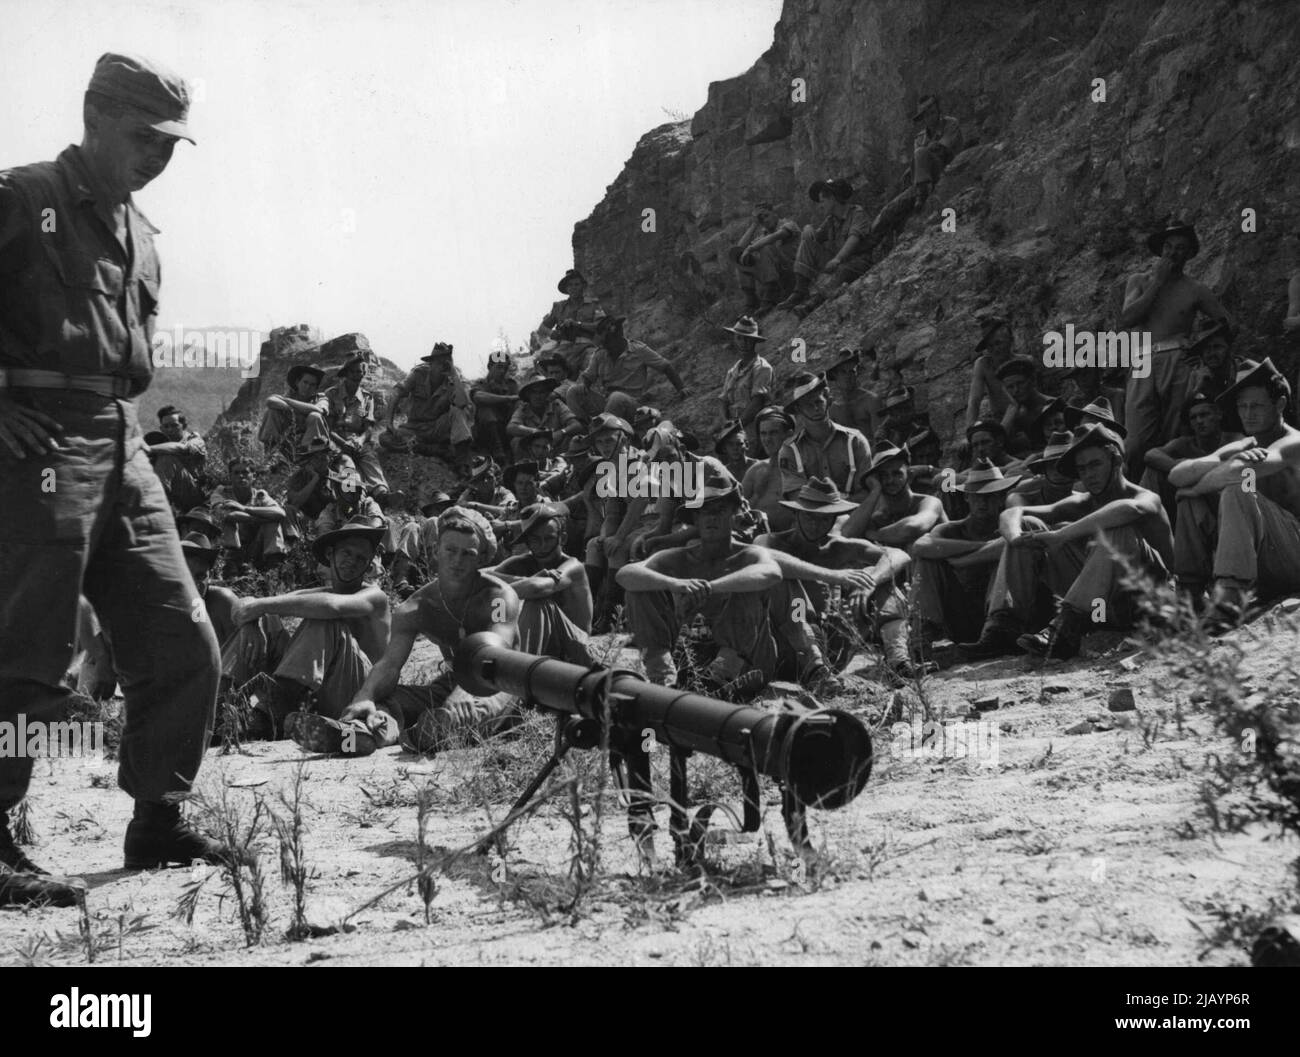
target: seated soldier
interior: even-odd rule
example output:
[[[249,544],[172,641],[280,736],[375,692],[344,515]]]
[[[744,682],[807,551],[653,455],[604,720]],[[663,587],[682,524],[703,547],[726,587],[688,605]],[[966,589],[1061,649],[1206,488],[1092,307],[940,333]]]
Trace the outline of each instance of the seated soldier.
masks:
[[[502,463],[509,462],[510,443],[507,431],[507,425],[519,403],[518,384],[511,375],[512,357],[506,348],[496,348],[489,354],[486,377],[470,386],[470,395],[475,408],[473,434],[474,446],[479,450],[487,452]]]
[[[943,171],[964,143],[960,124],[956,118],[941,114],[938,95],[926,95],[921,98],[912,119],[923,126],[914,139],[912,160],[900,182],[904,185],[897,195],[883,206],[872,222],[866,242],[867,247],[874,247],[898,232],[912,214],[923,207]]]
[[[557,285],[558,290],[566,296],[564,300],[556,301],[539,326],[538,333],[543,339],[551,339],[557,344],[546,352],[565,365],[569,378],[575,377],[584,367],[594,345],[595,325],[605,314],[598,299],[587,295],[588,283],[583,274],[576,269],[568,269]]]
[[[589,422],[594,417],[606,411],[628,421],[638,406],[646,403],[646,396],[653,384],[651,372],[662,374],[671,382],[679,397],[685,398],[686,392],[681,377],[671,363],[644,343],[627,337],[625,333],[626,316],[606,316],[596,324],[595,334],[597,346],[567,398],[570,408],[582,422]]]
[[[288,396],[273,395],[267,398],[265,411],[259,430],[258,438],[269,457],[279,456],[291,464],[299,461],[302,452],[323,442],[328,443],[328,426],[326,418],[329,410],[328,400],[318,390],[327,372],[316,364],[297,364],[290,368],[286,377]]]
[[[181,538],[181,547],[187,566],[203,601],[206,618],[213,628],[220,646],[224,649],[238,634],[241,626],[235,623],[234,616],[239,597],[229,588],[211,583],[211,571],[219,552],[212,540],[197,530]],[[233,653],[228,673],[223,670],[219,693],[225,696],[232,687],[241,688],[260,673],[275,670],[291,640],[278,615],[267,613],[259,618],[257,631],[245,632],[245,641],[256,644],[256,650],[240,649]],[[251,740],[272,735],[269,713],[246,714],[239,730],[233,731],[227,727],[225,718],[219,711],[212,744],[220,744],[223,732]],[[250,697],[268,697],[267,685],[260,683],[248,688]]]
[[[831,673],[845,668],[859,642],[882,641],[888,668],[900,678],[915,678],[922,670],[909,660],[906,599],[896,585],[909,564],[907,554],[898,549],[845,538],[833,531],[838,518],[856,508],[829,482],[814,477],[793,500],[782,501],[794,514],[795,526],[786,531],[761,535],[755,543],[770,550],[785,578],[769,595],[768,613],[783,657],[793,661],[793,676],[814,694],[837,694],[844,689]],[[832,600],[832,588],[847,589],[843,612]],[[786,563],[789,556],[814,566],[816,573]],[[844,571],[858,573],[856,578],[837,576]]]
[[[638,442],[652,429],[666,419],[664,415],[658,408],[646,405],[642,405],[635,410],[633,417],[629,420],[633,430],[633,439]]]
[[[534,431],[532,435],[523,439],[523,447],[524,460],[537,466],[538,489],[551,497],[558,497],[567,489],[570,473],[570,465],[564,457],[552,454],[553,447],[551,432],[543,429]]]
[[[149,453],[155,472],[162,483],[169,502],[175,511],[186,510],[203,502],[202,482],[206,448],[201,436],[188,428],[185,415],[173,406],[168,405],[158,409],[159,430],[167,438],[162,443],[149,443]]]
[[[1009,321],[1001,315],[983,314],[976,318],[983,334],[975,347],[977,355],[973,367],[965,420],[968,426],[981,419],[984,414],[983,403],[986,397],[989,403],[988,418],[1000,421],[1012,402],[997,374],[998,370],[1012,358],[1014,338]]]
[[[552,448],[565,444],[569,438],[582,432],[582,426],[564,402],[555,393],[559,382],[538,373],[526,378],[518,390],[519,400],[506,425],[506,433],[510,440],[513,459],[518,460],[532,457],[526,450],[526,443],[540,431],[549,437]]]
[[[735,263],[742,292],[745,297],[747,313],[769,311],[791,291],[794,281],[794,257],[800,235],[800,227],[791,219],[782,219],[769,203],[755,205],[751,221],[728,254]]]
[[[909,437],[920,430],[929,428],[928,415],[915,411],[914,389],[907,385],[887,392],[882,403],[883,418],[872,443],[900,447],[904,445]]]
[[[592,419],[589,442],[596,459],[595,470],[585,485],[583,499],[587,513],[587,544],[584,559],[593,596],[596,600],[596,627],[598,631],[607,630],[611,615],[623,598],[620,583],[613,575],[630,560],[633,538],[651,527],[646,518],[653,517],[653,500],[647,496],[629,497],[617,494],[610,495],[600,482],[607,477],[599,467],[607,464],[614,473],[623,462],[629,479],[643,473],[641,452],[631,446],[631,426],[618,416],[606,413]]]
[[[1117,420],[1110,400],[1104,396],[1099,396],[1083,407],[1066,407],[1065,412],[1066,427],[1072,430],[1093,423],[1104,425],[1123,439],[1126,437],[1126,428],[1123,423]]]
[[[927,495],[937,495],[942,486],[941,475],[944,469],[940,465],[942,454],[942,441],[932,429],[925,428],[908,439],[906,447],[910,452],[912,461],[909,470],[909,479],[912,489],[916,492]]]
[[[493,632],[510,648],[588,666],[593,663],[585,634],[553,603],[523,606],[512,588],[485,570],[496,554],[496,541],[488,522],[475,511],[453,506],[440,517],[435,577],[395,610],[387,649],[367,676],[338,723],[305,716],[300,725],[299,743],[314,751],[360,755],[398,742],[410,751],[433,754],[448,746],[455,736],[485,737],[511,728],[521,716],[523,703],[505,692],[481,698],[460,687],[451,665],[458,642],[478,632]],[[449,667],[428,685],[398,685],[402,669],[421,634],[439,647]]]
[[[535,362],[535,368],[550,380],[555,382],[554,397],[567,405],[567,395],[575,383],[577,370],[571,370],[562,357],[556,355],[555,350],[549,347],[554,343],[547,342],[542,347]]]
[[[870,468],[871,450],[866,438],[857,431],[838,425],[829,418],[829,397],[824,376],[801,371],[790,378],[791,398],[784,409],[795,418],[798,429],[784,442],[777,462],[783,472],[783,496],[792,498],[810,478],[815,476],[828,479],[852,500],[859,502],[866,497],[865,478]]]
[[[439,341],[395,389],[388,407],[387,430],[380,438],[380,445],[391,450],[413,450],[416,454],[446,458],[462,473],[468,470],[474,406],[459,370],[454,366],[452,345]],[[397,428],[395,418],[402,404],[409,396],[410,408],[404,426]]]
[[[1266,601],[1300,589],[1300,433],[1282,419],[1291,393],[1290,385],[1267,357],[1263,362],[1243,361],[1234,384],[1217,401],[1225,413],[1235,410],[1246,438],[1225,444],[1212,453],[1177,463],[1170,471],[1169,480],[1178,490],[1177,532],[1174,567],[1181,587],[1198,607],[1205,587],[1213,580],[1212,618],[1218,630],[1237,622],[1249,591]]]
[[[764,548],[738,543],[732,538],[732,521],[742,498],[733,481],[706,478],[696,519],[699,538],[686,546],[659,551],[646,560],[625,565],[617,573],[617,581],[625,591],[633,644],[640,649],[647,679],[662,686],[680,685],[675,650],[681,630],[699,614],[709,629],[710,642],[695,644],[701,655],[691,659],[702,668],[701,689],[710,695],[726,698],[751,697],[776,675],[776,647],[766,610],[766,594],[782,580],[781,570]]]
[[[222,529],[221,544],[229,572],[237,576],[251,562],[257,569],[265,569],[283,562],[288,552],[284,532],[286,512],[265,489],[252,485],[252,462],[237,456],[228,463],[228,483],[213,490],[207,501]]]
[[[1225,320],[1207,319],[1200,322],[1192,343],[1186,350],[1190,369],[1187,386],[1190,393],[1202,392],[1215,399],[1233,384],[1236,371],[1235,360],[1231,352],[1233,329]]]
[[[1000,531],[1006,543],[997,569],[992,605],[978,641],[958,645],[970,657],[989,657],[1018,650],[1064,659],[1078,655],[1085,632],[1095,623],[1130,628],[1138,616],[1138,589],[1122,585],[1130,567],[1162,580],[1173,557],[1173,541],[1168,519],[1157,495],[1125,479],[1123,439],[1104,426],[1093,424],[1079,430],[1058,464],[1062,473],[1079,479],[1086,490],[1049,505],[1007,508],[1000,517]],[[1042,622],[1036,608],[1040,584],[1062,598],[1057,614],[1043,630],[1031,633]]]
[[[222,528],[214,518],[210,509],[206,506],[200,505],[192,508],[176,518],[177,535],[182,537],[192,532],[200,532],[215,544],[222,538]]]
[[[391,520],[386,519],[376,501],[365,494],[358,471],[348,462],[331,469],[328,476],[329,499],[313,522],[312,536],[316,538],[333,531],[345,523],[358,517],[376,518],[386,525],[375,558],[376,571],[381,570],[380,555],[393,553],[397,543],[397,528]],[[328,569],[318,568],[318,574],[323,578],[327,575]]]
[[[940,497],[949,518],[955,520],[966,516],[969,512],[964,493],[959,489],[971,467],[984,459],[1006,472],[1011,472],[1013,460],[1005,451],[1006,433],[1001,422],[989,419],[973,422],[966,430],[966,443],[958,449],[958,469],[953,482],[958,487],[941,489]]]
[[[760,443],[765,459],[757,462],[746,473],[741,483],[743,496],[752,508],[766,516],[773,531],[783,531],[793,525],[792,513],[780,504],[785,493],[783,472],[779,465],[779,457],[784,444],[793,434],[795,429],[794,419],[780,406],[770,406],[761,410],[757,418]]]
[[[382,657],[389,638],[390,615],[388,598],[380,587],[364,582],[386,528],[382,515],[359,515],[314,540],[311,550],[319,563],[328,569],[327,584],[282,595],[235,600],[230,616],[238,630],[222,646],[222,674],[249,696],[255,711],[248,724],[252,735],[293,737],[306,748],[313,748],[303,738],[301,707],[321,718],[338,721],[373,665]],[[272,668],[274,653],[268,642],[263,617],[300,617],[300,623]],[[250,686],[252,673],[264,676]]]
[[[286,541],[290,546],[308,535],[315,520],[334,498],[333,477],[340,475],[355,477],[358,489],[362,489],[359,472],[348,455],[330,450],[327,437],[312,441],[312,448],[304,452],[299,463],[284,485],[285,497],[283,505],[286,512],[284,531]]]
[[[1060,471],[1059,459],[1069,448],[1072,442],[1072,435],[1064,430],[1051,435],[1047,445],[1039,455],[1030,458],[1025,465],[1031,475],[1020,480],[1007,499],[1007,506],[1046,506],[1068,497],[1074,492],[1074,480]]]
[[[1013,455],[1027,454],[1033,449],[1034,443],[1031,434],[1032,425],[1049,402],[1048,398],[1037,389],[1035,379],[1036,369],[1033,361],[1026,358],[1017,357],[1010,360],[998,369],[997,374],[1010,398],[1010,404],[1003,415],[1002,424],[1007,436],[1006,447]]]
[[[486,455],[474,455],[471,461],[468,485],[457,500],[457,505],[473,509],[489,518],[505,519],[511,517],[518,508],[518,501],[512,493],[500,484],[499,467],[491,457]]]
[[[966,517],[937,525],[915,542],[912,548],[917,605],[924,639],[929,643],[944,637],[955,643],[978,639],[989,612],[997,606],[992,591],[1005,542],[1000,533],[999,518],[1019,477],[1004,477],[1001,470],[987,460],[979,460],[960,486],[970,511]]]
[[[726,372],[718,401],[719,418],[728,421],[737,421],[752,441],[757,442],[755,415],[769,402],[774,380],[772,364],[757,352],[759,343],[765,341],[755,320],[744,315],[730,327],[723,329],[732,334],[732,347],[739,357]]]
[[[708,478],[721,481],[735,478],[717,456],[702,456],[688,448],[689,436],[676,429],[670,421],[664,421],[646,434],[642,441],[646,448],[644,463],[649,475],[659,482],[669,482],[653,496],[652,510],[655,521],[633,533],[630,551],[633,560],[641,560],[658,550],[682,546],[698,536],[693,517],[694,500],[689,493],[691,482],[699,483]],[[739,510],[733,519],[733,533],[738,541],[748,543],[768,528],[765,516],[751,508],[742,495]],[[671,486],[675,481],[683,486],[676,493]]]
[[[1028,435],[1031,453],[1040,453],[1047,443],[1049,437],[1056,433],[1068,432],[1065,416],[1067,405],[1064,399],[1058,396],[1049,399],[1042,405],[1030,424]],[[1034,457],[1030,454],[1026,459]]]
[[[1147,468],[1141,480],[1142,486],[1160,494],[1171,521],[1175,519],[1178,503],[1176,494],[1177,490],[1169,480],[1168,474],[1178,462],[1210,455],[1225,444],[1242,440],[1240,433],[1223,431],[1223,413],[1214,395],[1202,392],[1191,394],[1183,409],[1183,418],[1187,431],[1160,447],[1146,451],[1144,458]]]
[[[436,548],[438,516],[454,503],[452,498],[441,490],[426,493],[420,507],[421,517],[406,522],[399,531],[390,569],[394,590],[403,601],[432,574]]]
[[[816,180],[809,188],[809,196],[818,206],[823,218],[817,227],[806,225],[800,237],[794,265],[795,287],[790,297],[776,306],[778,310],[791,310],[803,317],[815,310],[840,286],[861,276],[870,266],[869,246],[866,241],[870,220],[863,208],[850,202],[855,189],[845,179]]]
[[[883,413],[883,403],[874,391],[862,386],[860,379],[861,369],[868,364],[875,367],[876,351],[873,347],[865,349],[841,348],[837,354],[837,358],[826,371],[827,380],[833,394],[829,411],[831,419],[840,425],[857,430],[865,437],[872,438],[876,436]]]
[[[349,357],[338,370],[336,382],[322,394],[328,405],[326,416],[331,440],[336,448],[349,456],[358,470],[367,493],[385,508],[390,505],[389,486],[378,455],[377,401],[374,393],[363,387],[372,353],[358,352]]]
[[[567,511],[558,505],[543,502],[524,506],[515,531],[525,550],[484,571],[512,586],[524,606],[554,603],[574,625],[586,633],[592,629],[593,601],[585,569],[579,560],[566,554],[563,548],[566,533]]]
[[[878,449],[868,467],[866,496],[849,517],[843,528],[843,535],[849,539],[864,539],[886,546],[896,547],[909,552],[912,544],[936,525],[947,520],[942,504],[938,498],[914,492],[909,485],[910,455],[907,449],[892,447]]]
[[[750,469],[760,461],[748,456],[748,443],[746,431],[741,422],[733,420],[724,423],[720,429],[713,434],[714,455],[737,482],[742,481]]]
[[[536,505],[542,498],[539,488],[539,468],[535,462],[517,462],[507,468],[503,476],[505,486],[516,499],[516,505],[508,517],[489,517],[489,521],[498,540],[510,548],[509,556],[527,554],[527,549],[521,537],[522,509]]]

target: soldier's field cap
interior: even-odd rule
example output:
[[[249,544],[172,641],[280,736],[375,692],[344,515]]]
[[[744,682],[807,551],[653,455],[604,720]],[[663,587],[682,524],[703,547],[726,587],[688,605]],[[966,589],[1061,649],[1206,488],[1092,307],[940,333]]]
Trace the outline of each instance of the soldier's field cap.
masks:
[[[163,66],[138,56],[109,52],[98,59],[87,90],[129,105],[152,118],[151,126],[154,130],[194,142],[187,124],[191,98],[189,87],[183,79]]]

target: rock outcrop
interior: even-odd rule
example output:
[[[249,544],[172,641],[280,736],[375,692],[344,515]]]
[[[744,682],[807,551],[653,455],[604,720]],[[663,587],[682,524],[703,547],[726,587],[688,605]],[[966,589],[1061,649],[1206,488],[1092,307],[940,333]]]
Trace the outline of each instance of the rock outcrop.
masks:
[[[694,393],[714,393],[730,358],[723,327],[742,307],[726,252],[745,227],[754,202],[767,199],[804,224],[814,218],[806,187],[821,176],[846,176],[873,213],[909,156],[917,97],[937,91],[944,112],[960,118],[969,145],[950,165],[923,214],[912,217],[896,248],[860,280],[804,321],[776,312],[763,321],[779,376],[791,374],[790,338],[806,340],[813,367],[841,345],[869,341],[896,358],[945,437],[962,428],[977,309],[996,303],[1012,313],[1019,351],[1038,357],[1046,330],[1115,328],[1125,277],[1151,262],[1142,237],[1171,212],[1195,221],[1203,248],[1188,272],[1211,286],[1245,329],[1237,351],[1294,361],[1295,339],[1281,336],[1287,276],[1297,262],[1282,238],[1295,224],[1294,176],[1300,156],[1300,21],[1290,5],[1219,0],[1122,0],[1064,5],[948,0],[787,0],[770,47],[744,75],[710,85],[707,104],[690,120],[647,132],[600,204],[573,232],[575,262],[593,281],[593,292],[629,317],[629,331],[672,355]],[[708,424],[712,411],[698,395],[673,412],[696,427]],[[939,229],[945,208],[954,210],[955,232]]]

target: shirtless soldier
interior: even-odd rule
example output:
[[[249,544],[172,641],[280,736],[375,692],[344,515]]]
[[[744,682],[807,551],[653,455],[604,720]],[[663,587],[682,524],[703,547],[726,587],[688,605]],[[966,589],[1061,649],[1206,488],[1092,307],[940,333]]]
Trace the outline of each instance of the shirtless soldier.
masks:
[[[795,513],[795,528],[758,537],[756,543],[769,549],[786,579],[771,592],[769,610],[774,628],[793,649],[799,661],[798,680],[815,694],[840,689],[818,686],[827,680],[817,666],[827,663],[835,670],[843,670],[858,639],[879,638],[884,646],[888,666],[901,678],[912,678],[920,671],[909,659],[905,600],[894,584],[910,563],[905,551],[844,537],[833,531],[838,516],[855,509],[828,480],[813,477],[794,500],[783,501]],[[852,626],[832,609],[830,588],[841,585]],[[785,568],[786,555],[823,567],[816,576]],[[801,641],[810,625],[819,626],[827,646],[824,655],[818,643]],[[862,577],[858,585],[847,587],[837,574],[841,571],[856,571]]]
[[[793,526],[792,512],[782,505],[785,489],[782,470],[779,464],[779,457],[786,440],[793,436],[795,429],[794,419],[780,406],[770,406],[761,410],[756,417],[761,448],[765,459],[750,467],[741,482],[743,495],[750,506],[766,515],[773,531],[780,531]]]
[[[387,650],[371,670],[338,724],[312,720],[305,739],[313,750],[358,755],[398,742],[415,752],[434,753],[445,747],[456,732],[488,737],[513,725],[521,714],[521,702],[505,693],[479,698],[458,686],[454,672],[448,669],[427,686],[399,685],[399,674],[420,634],[435,642],[450,665],[457,644],[468,635],[487,630],[501,637],[506,646],[586,665],[591,664],[584,633],[555,606],[523,606],[512,587],[484,570],[496,554],[497,544],[490,525],[482,515],[462,507],[451,507],[439,517],[436,575],[396,610]]]
[[[908,550],[916,540],[947,519],[942,503],[937,497],[913,492],[909,484],[910,454],[907,448],[880,448],[872,458],[866,481],[867,495],[845,524],[843,530],[844,537],[865,539],[879,544]]]
[[[1129,278],[1119,322],[1121,330],[1134,329],[1149,333],[1152,344],[1150,373],[1141,379],[1129,374],[1125,401],[1126,449],[1126,471],[1130,480],[1138,480],[1144,470],[1144,452],[1177,436],[1181,409],[1190,393],[1191,369],[1187,354],[1197,312],[1216,320],[1228,321],[1228,315],[1209,288],[1184,274],[1185,264],[1200,251],[1195,230],[1187,223],[1171,223],[1165,230],[1153,234],[1146,242],[1150,251],[1160,259],[1153,269]]]
[[[682,625],[699,613],[710,626],[717,653],[705,666],[706,691],[725,696],[752,695],[775,676],[776,646],[766,612],[766,593],[782,580],[781,570],[764,548],[736,543],[732,537],[732,522],[741,500],[735,482],[706,478],[696,519],[699,538],[686,546],[659,551],[644,561],[623,565],[616,577],[625,590],[633,642],[641,651],[647,679],[661,685],[674,685],[678,674],[673,652]]]
[[[585,633],[591,629],[593,602],[585,567],[577,558],[569,556],[564,550],[568,513],[566,508],[550,503],[538,503],[521,509],[518,537],[527,547],[528,553],[511,557],[486,571],[510,585],[526,607],[531,603],[553,601],[570,621]]]
[[[1235,384],[1218,399],[1223,411],[1236,410],[1247,437],[1222,446],[1211,454],[1177,463],[1169,472],[1170,483],[1179,489],[1174,568],[1182,587],[1191,593],[1195,604],[1210,578],[1214,578],[1215,619],[1232,624],[1248,590],[1268,599],[1300,588],[1300,433],[1281,419],[1291,392],[1289,384],[1268,358],[1259,363],[1243,362]]]
[[[979,641],[958,646],[970,656],[987,657],[1018,650],[1064,659],[1078,655],[1084,634],[1094,622],[1130,628],[1136,619],[1135,594],[1121,584],[1127,572],[1119,558],[1161,580],[1173,558],[1173,540],[1168,519],[1158,495],[1125,479],[1121,438],[1106,427],[1095,423],[1079,430],[1058,464],[1062,473],[1079,479],[1086,490],[1047,506],[1009,507],[1000,515],[1000,531],[1006,543],[998,567],[988,615]],[[1058,612],[1049,625],[1036,633],[1021,634],[1037,621],[1034,607],[1040,584],[1063,598]]]

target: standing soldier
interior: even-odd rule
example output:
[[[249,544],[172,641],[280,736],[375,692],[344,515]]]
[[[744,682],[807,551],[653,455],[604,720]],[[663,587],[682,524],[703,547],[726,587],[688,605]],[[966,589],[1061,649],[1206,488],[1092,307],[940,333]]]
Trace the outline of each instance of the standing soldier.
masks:
[[[188,138],[189,89],[179,77],[143,59],[108,52],[98,60],[83,104],[84,142],[67,148],[55,160],[0,172],[0,473],[7,485],[0,515],[0,719],[60,722],[71,690],[61,684],[72,655],[80,594],[85,593],[103,624],[126,701],[126,720],[120,752],[119,784],[136,802],[125,840],[125,866],[133,870],[201,859],[219,862],[227,850],[191,829],[168,796],[189,791],[208,741],[219,675],[217,640],[209,621],[192,618],[204,606],[186,564],[165,494],[144,449],[135,400],[152,381],[151,338],[158,304],[159,268],[151,226],[130,197],[164,172],[178,138]],[[34,762],[28,757],[0,759],[0,904],[74,903],[79,884],[43,874],[13,845],[5,814],[26,795]]]
[[[1135,481],[1143,474],[1145,452],[1172,439],[1179,431],[1179,417],[1186,399],[1193,391],[1192,364],[1189,353],[1194,323],[1198,313],[1210,319],[1230,323],[1226,331],[1231,337],[1231,324],[1223,307],[1207,286],[1185,274],[1185,265],[1200,252],[1199,240],[1191,224],[1171,221],[1163,230],[1151,234],[1146,244],[1158,261],[1152,269],[1129,278],[1119,324],[1122,330],[1137,330],[1150,335],[1152,354],[1148,372],[1142,377],[1129,375],[1124,408],[1126,474]]]

